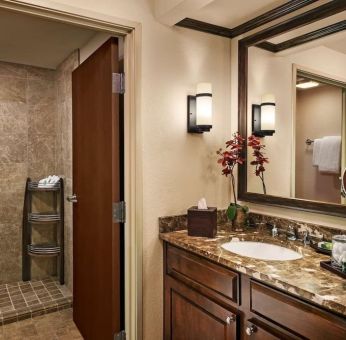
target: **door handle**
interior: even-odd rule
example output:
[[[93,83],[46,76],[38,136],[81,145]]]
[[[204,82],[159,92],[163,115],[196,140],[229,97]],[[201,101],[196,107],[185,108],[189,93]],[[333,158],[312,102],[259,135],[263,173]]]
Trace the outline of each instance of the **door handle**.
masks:
[[[67,197],[67,201],[71,203],[76,203],[78,202],[77,197],[77,195],[75,194],[71,194],[73,195],[68,195]]]

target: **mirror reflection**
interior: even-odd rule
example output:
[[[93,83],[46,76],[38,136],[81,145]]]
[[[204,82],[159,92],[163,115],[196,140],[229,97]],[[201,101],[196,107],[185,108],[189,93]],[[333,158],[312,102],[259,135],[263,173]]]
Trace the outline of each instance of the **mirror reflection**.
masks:
[[[346,174],[341,172],[346,168],[346,32],[343,31],[311,42],[277,52],[270,45],[273,41],[248,48],[248,136],[254,135],[259,139],[268,162],[263,173],[265,187],[253,164],[252,147],[248,146],[247,188],[248,192],[291,198],[340,204],[346,204],[346,200],[343,196]],[[275,41],[280,43],[280,37],[276,37]]]
[[[341,191],[343,198],[343,202],[345,205],[346,201],[346,173],[346,167],[343,172],[342,179],[341,177],[342,182],[341,187]]]

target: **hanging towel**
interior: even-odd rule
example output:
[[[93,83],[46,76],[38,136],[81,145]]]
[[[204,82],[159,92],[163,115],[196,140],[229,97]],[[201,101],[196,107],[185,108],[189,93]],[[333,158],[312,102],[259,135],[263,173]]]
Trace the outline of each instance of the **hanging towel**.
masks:
[[[322,138],[319,155],[319,159],[318,163],[319,171],[322,172],[335,173],[340,174],[341,163],[341,136],[327,136]]]
[[[320,138],[318,139],[314,139],[313,148],[313,166],[318,167],[320,162],[320,154],[321,156],[320,150],[321,152],[322,139]]]

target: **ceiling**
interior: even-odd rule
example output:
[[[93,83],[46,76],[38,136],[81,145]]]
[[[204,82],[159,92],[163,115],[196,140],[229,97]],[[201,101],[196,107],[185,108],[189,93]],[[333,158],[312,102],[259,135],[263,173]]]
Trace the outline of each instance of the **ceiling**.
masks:
[[[346,11],[344,11],[339,13],[317,21],[307,25],[298,28],[277,36],[267,41],[277,44],[299,36],[328,26],[339,22],[342,21],[346,20]]]
[[[226,27],[233,27],[251,19],[287,2],[287,0],[222,0],[214,0],[214,1],[202,8],[192,15],[189,15],[190,18]]]
[[[341,53],[346,54],[346,32],[344,31],[337,34],[336,34],[329,39],[325,39],[327,40],[324,42],[323,41],[323,46],[327,47]]]
[[[21,14],[1,9],[0,12],[0,60],[4,61],[54,69],[74,50],[83,46],[97,33],[95,31],[80,27],[55,21],[51,21],[33,16]]]

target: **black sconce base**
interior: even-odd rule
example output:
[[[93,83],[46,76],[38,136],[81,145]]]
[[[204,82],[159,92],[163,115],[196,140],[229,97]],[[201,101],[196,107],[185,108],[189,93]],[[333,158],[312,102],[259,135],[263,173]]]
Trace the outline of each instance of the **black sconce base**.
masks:
[[[212,125],[196,125],[196,96],[191,96],[190,94],[187,98],[187,131],[190,133],[198,133],[200,134],[204,132],[208,132],[212,129]]]
[[[252,133],[254,136],[262,138],[266,136],[273,136],[273,135],[275,132],[275,130],[261,130],[261,105],[255,104],[253,104],[252,107]]]

